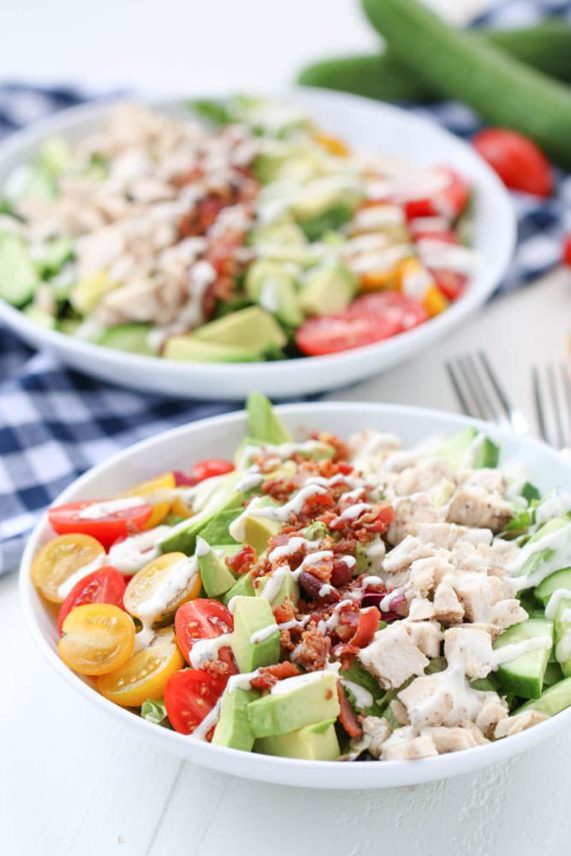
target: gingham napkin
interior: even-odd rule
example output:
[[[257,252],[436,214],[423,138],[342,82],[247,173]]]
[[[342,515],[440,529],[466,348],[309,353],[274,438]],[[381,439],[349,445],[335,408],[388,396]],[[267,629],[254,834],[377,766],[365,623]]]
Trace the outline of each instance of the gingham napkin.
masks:
[[[64,487],[89,467],[136,441],[173,426],[233,409],[236,405],[214,402],[181,401],[115,388],[63,368],[50,354],[32,352],[0,325],[0,574],[15,569],[26,536],[40,513]],[[519,222],[519,244],[511,271],[498,290],[507,291],[529,282],[558,263],[564,233],[571,230],[571,179],[557,174],[557,195],[545,202],[513,195]],[[88,96],[70,88],[43,88],[13,84],[0,86],[0,135],[4,135],[52,112],[88,100]],[[512,26],[525,25],[544,15],[554,13],[570,15],[571,3],[522,0],[509,0],[481,18],[487,25]],[[478,123],[472,112],[457,104],[445,103],[428,108],[420,107],[411,109],[438,122],[460,136],[469,137],[478,129]]]

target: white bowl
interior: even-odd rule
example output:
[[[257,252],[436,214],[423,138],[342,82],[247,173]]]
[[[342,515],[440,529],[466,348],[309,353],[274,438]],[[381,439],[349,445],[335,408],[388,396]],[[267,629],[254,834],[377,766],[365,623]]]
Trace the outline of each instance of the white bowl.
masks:
[[[248,753],[211,745],[153,725],[107,700],[93,689],[88,682],[69,670],[57,655],[57,630],[53,614],[37,593],[31,581],[31,562],[39,546],[51,537],[45,516],[35,530],[26,548],[21,567],[20,584],[25,614],[34,637],[51,664],[69,683],[100,709],[162,746],[167,751],[201,765],[232,774],[262,781],[306,787],[352,789],[393,787],[440,779],[475,770],[517,754],[571,725],[571,708],[522,733],[482,747],[419,761],[363,762],[347,763],[302,761]],[[484,423],[445,413],[401,406],[333,402],[289,405],[277,408],[281,418],[298,434],[314,429],[331,430],[345,436],[366,426],[395,433],[402,437],[405,445],[413,444],[431,435],[452,433],[466,424],[484,428],[502,445],[502,461],[519,459],[528,465],[532,481],[544,490],[557,485],[571,491],[571,463],[543,444],[502,434]],[[181,462],[215,455],[231,456],[245,432],[245,414],[241,412],[192,423],[138,444],[89,471],[61,494],[56,503],[112,495],[161,471],[178,468]]]
[[[51,349],[69,366],[104,380],[142,390],[187,397],[241,400],[253,389],[258,389],[275,398],[283,398],[337,388],[383,371],[421,351],[456,327],[487,299],[505,274],[512,255],[515,241],[515,220],[512,205],[502,184],[473,149],[436,125],[397,108],[362,98],[308,89],[298,89],[285,97],[306,109],[322,127],[341,136],[356,148],[401,157],[420,164],[450,164],[469,179],[475,191],[475,218],[474,245],[482,260],[466,293],[444,313],[417,328],[380,343],[330,356],[250,364],[188,364],[129,354],[89,344],[62,333],[43,329],[7,303],[0,301],[0,318],[33,347]],[[73,139],[99,127],[108,107],[91,105],[62,112],[11,138],[0,147],[0,183],[13,168],[31,157],[42,139],[57,133]],[[153,102],[152,106],[180,114],[185,108],[184,100]]]

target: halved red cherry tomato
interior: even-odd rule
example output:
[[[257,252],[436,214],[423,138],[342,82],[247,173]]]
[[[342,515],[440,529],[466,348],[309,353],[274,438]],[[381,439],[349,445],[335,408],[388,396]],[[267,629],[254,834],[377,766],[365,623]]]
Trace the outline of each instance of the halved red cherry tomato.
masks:
[[[549,162],[535,143],[518,132],[501,128],[487,128],[475,135],[472,141],[474,147],[480,155],[495,171],[507,187],[522,192],[542,197],[551,196],[553,189],[553,177]]]
[[[167,714],[170,722],[176,731],[185,734],[192,733],[213,708],[223,692],[227,682],[225,678],[200,670],[187,669],[174,673],[167,681],[164,693],[164,698]]]
[[[454,170],[445,166],[436,168],[434,172],[443,177],[443,185],[432,193],[422,197],[408,200],[403,206],[407,219],[411,220],[420,217],[443,216],[452,222],[460,215],[468,203],[470,192],[470,185]]]
[[[175,478],[175,483],[177,487],[188,486],[193,486],[196,484],[196,480],[192,476],[181,471],[175,470],[173,474]]]
[[[562,260],[564,265],[571,266],[571,235],[567,235],[565,239],[564,238],[563,256]]]
[[[413,239],[415,243],[425,239],[455,245],[461,244],[456,232],[449,230],[421,230],[415,230],[413,234]]]
[[[428,313],[422,304],[410,296],[394,292],[380,292],[375,294],[363,295],[355,299],[344,314],[360,316],[365,315],[380,318],[397,328],[397,332],[408,330],[428,320]]]
[[[99,569],[79,580],[62,603],[58,615],[58,630],[61,637],[63,623],[68,613],[75,607],[91,603],[102,603],[111,604],[123,609],[123,596],[126,586],[126,580],[115,568],[106,566]]]
[[[468,282],[468,277],[455,271],[447,270],[430,270],[438,287],[448,300],[453,301],[457,299],[463,292]]]
[[[217,459],[213,458],[202,461],[195,464],[190,473],[191,478],[193,478],[196,484],[210,478],[226,474],[234,470],[234,463],[225,459]]]
[[[310,356],[315,356],[332,354],[367,345],[389,338],[399,332],[400,328],[393,321],[374,315],[368,315],[364,313],[352,313],[346,312],[334,315],[317,316],[309,319],[297,330],[295,338],[297,345],[302,352]]]
[[[81,516],[82,511],[103,501],[90,500],[70,503],[49,509],[48,515],[51,526],[56,533],[61,535],[73,533],[87,534],[93,537],[106,548],[110,547],[113,542],[128,535],[141,530],[150,517],[153,511],[152,506],[146,503],[108,513],[103,517],[92,518]]]
[[[378,629],[378,627],[381,617],[380,611],[374,606],[361,610],[359,617],[359,623],[356,631],[354,635],[350,640],[350,644],[360,648],[366,647],[373,639],[374,635]]]
[[[199,640],[212,638],[232,632],[234,626],[232,613],[222,604],[216,600],[208,598],[199,598],[185,603],[177,610],[175,617],[175,629],[177,644],[186,661],[190,663],[189,655],[195,643]],[[219,650],[217,658],[228,664],[228,675],[237,672],[230,647],[226,646]]]

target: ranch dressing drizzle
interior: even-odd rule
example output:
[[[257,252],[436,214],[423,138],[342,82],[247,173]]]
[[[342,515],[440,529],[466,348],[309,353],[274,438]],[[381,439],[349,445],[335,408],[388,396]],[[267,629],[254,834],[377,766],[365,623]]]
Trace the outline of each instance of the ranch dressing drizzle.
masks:
[[[137,612],[141,620],[152,620],[161,615],[176,595],[185,588],[198,571],[198,563],[196,555],[179,560],[172,565],[150,594],[138,607]]]
[[[189,662],[192,667],[199,670],[205,662],[211,661],[216,659],[221,648],[231,645],[232,633],[225,633],[216,637],[203,639],[196,641],[193,645],[189,653]]]
[[[534,651],[551,649],[552,645],[552,640],[550,636],[537,636],[515,643],[506,645],[496,649],[494,653],[493,659],[494,669],[503,663],[507,662]]]
[[[108,556],[109,564],[125,575],[134,574],[159,555],[158,545],[160,541],[170,533],[171,529],[167,526],[159,526],[155,528],[127,538],[113,545],[110,549]]]
[[[126,497],[98,502],[85,507],[79,511],[78,516],[80,519],[91,520],[99,520],[116,513],[138,507],[146,504],[146,500],[141,497],[134,496],[132,497]]]
[[[106,563],[106,555],[103,550],[95,559],[73,572],[68,578],[59,585],[57,592],[59,596],[63,601],[79,581],[100,568]]]
[[[571,511],[571,492],[556,490],[552,494],[541,501],[536,510],[536,522],[539,526],[552,518],[562,516]]]
[[[508,564],[507,569],[514,578],[513,583],[516,591],[525,588],[535,587],[554,571],[571,564],[571,520],[569,524],[545,535],[537,541],[529,542],[521,548],[519,554],[515,560]],[[526,561],[531,557],[546,550],[552,551],[552,555],[540,564],[537,570],[530,574],[520,576]]]

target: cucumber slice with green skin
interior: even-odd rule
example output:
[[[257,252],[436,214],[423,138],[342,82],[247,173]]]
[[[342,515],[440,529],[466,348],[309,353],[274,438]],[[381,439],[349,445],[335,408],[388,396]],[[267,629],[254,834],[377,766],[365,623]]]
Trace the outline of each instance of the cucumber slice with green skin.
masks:
[[[500,664],[495,674],[498,683],[505,692],[514,694],[522,698],[539,698],[542,691],[544,675],[548,664],[551,651],[551,647],[533,650]],[[493,649],[498,652],[504,647],[526,642],[531,639],[545,637],[553,638],[553,623],[544,619],[533,618],[508,628],[496,641]]]
[[[23,313],[35,323],[39,326],[45,329],[56,329],[56,321],[54,317],[33,304],[23,309]]]
[[[548,688],[556,684],[564,678],[560,665],[556,662],[549,662],[544,675],[544,688]]]
[[[343,91],[383,101],[407,101],[431,103],[442,99],[438,89],[401,62],[392,50],[388,49],[382,53],[334,58],[309,65],[300,72],[297,82],[303,85]],[[565,82],[571,82],[571,29],[566,23],[552,20],[533,27],[514,30],[478,30],[472,32],[475,38],[495,45],[526,64],[552,77]]]
[[[534,140],[548,153],[564,165],[571,166],[571,90],[504,53],[501,49],[480,40],[469,31],[455,29],[415,0],[362,0],[364,11],[373,25],[387,41],[390,47],[404,64],[445,96],[457,99],[471,107],[490,123],[520,131]]]
[[[4,232],[0,234],[0,298],[17,307],[22,307],[32,299],[40,282],[35,266],[22,239],[12,233]]]
[[[142,324],[125,324],[110,328],[100,337],[97,343],[102,346],[131,353],[147,356],[153,356],[155,353],[149,345],[148,340],[149,333],[151,329],[150,325]]]
[[[571,568],[564,568],[553,573],[544,580],[535,588],[534,593],[535,598],[545,607],[546,607],[552,595],[556,590],[561,589],[571,590]]]
[[[515,714],[531,710],[535,710],[548,716],[552,716],[571,706],[571,676],[555,684],[542,693],[541,697],[528,702],[513,712]]]
[[[59,237],[52,240],[46,245],[44,253],[38,263],[39,270],[42,277],[50,277],[59,273],[67,261],[68,261],[74,256],[74,246],[72,238],[66,237]]]

